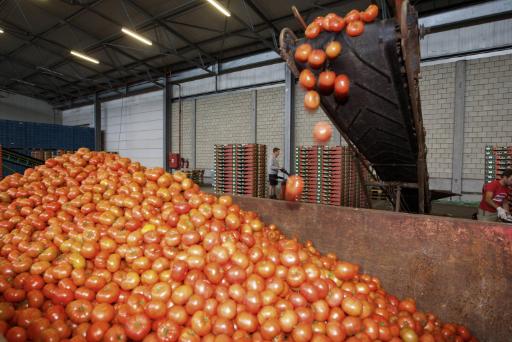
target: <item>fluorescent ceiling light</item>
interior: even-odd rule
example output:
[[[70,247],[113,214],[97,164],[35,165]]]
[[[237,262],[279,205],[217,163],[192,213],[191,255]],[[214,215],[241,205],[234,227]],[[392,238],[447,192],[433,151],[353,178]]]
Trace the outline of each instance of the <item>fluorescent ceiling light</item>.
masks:
[[[123,27],[121,30],[124,33],[136,39],[145,44],[150,46],[152,45],[152,41],[140,35],[135,32]]]
[[[231,13],[217,1],[215,0],[205,0],[208,2],[223,14],[228,17],[232,16],[231,15]]]
[[[3,34],[4,32],[4,31],[1,27],[0,29],[0,34]]]
[[[97,59],[90,57],[86,55],[73,50],[71,50],[70,53],[75,56],[90,62],[95,64],[99,64],[99,61]]]

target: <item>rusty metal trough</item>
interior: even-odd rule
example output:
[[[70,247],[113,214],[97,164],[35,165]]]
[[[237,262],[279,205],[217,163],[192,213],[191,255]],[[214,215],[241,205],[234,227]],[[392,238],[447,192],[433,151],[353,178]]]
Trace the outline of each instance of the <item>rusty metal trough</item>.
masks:
[[[338,257],[361,265],[363,272],[379,277],[387,291],[400,297],[414,297],[422,310],[433,312],[443,320],[467,325],[480,340],[501,342],[512,341],[512,228],[504,225],[476,221],[371,210],[306,204],[245,197],[237,197],[236,202],[242,209],[256,211],[266,223],[274,223],[289,237],[297,237],[302,243],[310,239],[321,253],[335,252]]]

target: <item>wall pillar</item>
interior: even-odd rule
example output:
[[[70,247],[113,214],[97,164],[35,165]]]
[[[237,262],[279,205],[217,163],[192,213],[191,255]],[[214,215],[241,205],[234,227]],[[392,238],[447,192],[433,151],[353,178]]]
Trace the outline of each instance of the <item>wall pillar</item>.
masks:
[[[285,101],[284,122],[284,149],[283,153],[284,163],[284,168],[291,173],[294,173],[294,152],[295,138],[294,134],[295,130],[295,115],[294,111],[295,105],[295,77],[287,66],[285,72]]]
[[[456,61],[455,68],[455,88],[454,111],[453,141],[452,160],[452,168],[451,191],[458,194],[462,194],[463,161],[464,149],[464,130],[465,108],[466,67],[466,60]]]
[[[253,90],[252,93],[252,102],[251,123],[251,142],[256,144],[257,142],[257,90]]]
[[[167,74],[166,73],[164,77],[163,100],[163,166],[165,170],[169,171],[168,158],[169,153],[172,151],[172,85],[169,81]]]
[[[94,120],[93,118],[94,124],[95,149],[97,151],[102,151],[103,149],[102,135],[101,122],[101,102],[97,93],[95,94],[94,103]]]

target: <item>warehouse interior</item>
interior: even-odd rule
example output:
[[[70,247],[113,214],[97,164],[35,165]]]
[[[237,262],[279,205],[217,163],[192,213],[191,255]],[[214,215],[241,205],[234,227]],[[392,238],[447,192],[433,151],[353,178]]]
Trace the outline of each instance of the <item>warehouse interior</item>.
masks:
[[[287,237],[298,237],[300,242],[311,240],[321,253],[334,252],[341,258],[352,258],[363,270],[380,276],[384,284],[402,297],[417,297],[424,310],[439,311],[441,319],[464,324],[427,329],[428,324],[400,325],[399,334],[388,339],[364,330],[350,333],[351,322],[340,323],[343,337],[328,334],[328,320],[313,329],[308,339],[306,327],[295,334],[282,326],[276,335],[265,330],[252,331],[249,340],[334,341],[506,341],[511,335],[512,294],[512,243],[508,195],[497,201],[489,183],[508,189],[506,171],[512,164],[512,0],[175,0],[0,0],[0,196],[0,261],[7,260],[11,243],[3,229],[12,229],[8,204],[15,200],[12,177],[30,177],[33,168],[54,167],[61,156],[83,155],[82,147],[127,158],[153,170],[187,174],[204,194],[233,195],[238,210],[255,210],[266,223],[275,223]],[[341,42],[340,51],[317,69],[308,58],[300,62],[297,51],[307,44],[316,46],[325,40]],[[341,71],[350,77],[350,95],[340,97],[333,85],[328,94],[317,89],[316,76],[330,70],[338,80]],[[1,334],[15,341],[11,326],[24,330],[0,314]],[[127,327],[128,340],[162,341],[156,329],[140,338]],[[322,20],[330,13],[345,25],[338,31],[330,30]],[[365,31],[352,35],[349,31],[352,9]],[[394,310],[410,313],[411,320],[422,320],[404,299]],[[196,329],[183,326],[174,341],[200,341],[184,334]],[[362,278],[344,279],[336,274],[335,286],[353,280],[355,293]],[[311,69],[315,84],[307,88],[302,76]],[[210,332],[198,335],[204,340],[217,341]],[[379,8],[375,18],[365,19],[371,8]],[[235,318],[234,330],[249,331]],[[470,282],[462,296],[456,287]],[[155,222],[145,216],[143,230]],[[320,26],[318,34],[308,32],[312,25]],[[0,285],[0,305],[7,300]],[[320,137],[320,122],[328,133]],[[224,341],[236,340],[234,331]],[[75,336],[76,322],[69,323]],[[475,333],[471,338],[464,325]]]

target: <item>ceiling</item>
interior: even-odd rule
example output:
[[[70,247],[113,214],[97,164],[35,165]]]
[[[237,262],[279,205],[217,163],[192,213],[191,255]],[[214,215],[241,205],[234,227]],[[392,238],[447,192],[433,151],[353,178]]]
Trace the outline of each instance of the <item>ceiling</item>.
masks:
[[[371,0],[316,0],[219,0],[233,14],[228,19],[204,0],[0,0],[0,28],[6,32],[0,35],[0,90],[21,94],[44,100],[55,106],[70,103],[100,91],[110,90],[145,81],[154,83],[167,72],[173,72],[195,68],[211,70],[210,66],[220,62],[256,52],[275,49],[280,30],[286,26],[299,31],[299,26],[289,9],[295,4],[307,21],[319,14],[334,10],[342,14],[353,8],[364,9]],[[461,0],[414,0],[420,15],[475,1]],[[126,27],[153,41],[153,46],[144,45],[120,32],[122,27]],[[70,49],[82,52],[100,61],[99,65],[93,64],[70,55]],[[385,0],[375,1],[382,4]]]

